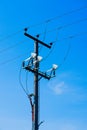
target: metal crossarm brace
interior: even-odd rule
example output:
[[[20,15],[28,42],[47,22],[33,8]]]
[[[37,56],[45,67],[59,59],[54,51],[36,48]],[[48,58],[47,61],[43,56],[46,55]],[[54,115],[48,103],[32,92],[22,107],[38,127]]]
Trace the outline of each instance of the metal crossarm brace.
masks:
[[[51,46],[45,43],[38,39],[34,37],[29,34],[28,35],[25,31],[24,35],[34,40],[35,41],[36,41],[41,44],[50,49],[51,47]]]
[[[46,74],[47,73],[44,73],[40,71],[39,70],[38,75],[45,78],[46,79],[50,80],[51,76]],[[32,72],[33,73],[37,73],[36,69],[33,69],[29,67],[25,67],[24,69],[25,69]]]

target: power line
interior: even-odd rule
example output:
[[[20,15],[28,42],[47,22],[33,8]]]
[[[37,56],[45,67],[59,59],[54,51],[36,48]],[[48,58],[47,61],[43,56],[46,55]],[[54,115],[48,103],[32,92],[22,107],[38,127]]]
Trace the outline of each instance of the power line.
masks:
[[[27,83],[28,81],[28,72],[26,72],[26,91],[29,95],[28,85]]]
[[[71,35],[67,37],[65,37],[59,40],[55,40],[53,43],[57,42],[58,41],[62,41],[68,39],[72,39],[76,37],[82,36],[83,35],[87,35],[87,32],[81,32],[74,35]]]
[[[47,22],[46,24],[44,34],[43,41],[45,41],[47,29]]]
[[[12,58],[0,63],[0,66],[11,62],[16,60],[23,56],[24,55],[19,55],[19,56]]]
[[[63,65],[67,58],[69,54],[71,48],[71,44],[69,42],[68,47],[68,48],[64,57],[61,63],[60,63],[58,68],[59,68]]]
[[[27,29],[30,28],[36,27],[42,25],[46,23],[48,23],[54,20],[61,18],[65,16],[67,16],[74,13],[78,12],[87,8],[87,6],[83,6],[83,7],[70,11],[63,14],[49,19],[39,23],[28,26]],[[0,42],[12,37],[16,35],[24,30],[24,28],[21,29],[16,32],[12,33],[9,35],[8,35],[5,37],[1,39],[0,38]]]
[[[23,43],[28,40],[23,40],[19,42],[6,48],[0,50],[0,54],[1,53],[11,50],[9,49],[12,49],[18,46],[18,45],[22,45],[19,43]]]
[[[74,13],[78,12],[87,8],[87,4],[86,6],[80,8],[70,11],[58,16],[52,18],[47,20],[49,22],[53,21],[54,20],[58,19],[71,14]]]
[[[0,63],[0,67],[1,66],[14,61],[22,57],[24,57],[22,56],[28,54],[28,52],[23,54],[22,54],[15,57],[7,60],[3,62]]]
[[[71,47],[70,43],[69,45],[68,43],[68,48],[64,57],[62,61],[59,65],[58,68],[59,68],[63,65],[67,58],[69,54]],[[45,61],[49,56],[53,53],[55,46],[53,48],[43,60]]]
[[[87,21],[87,18],[83,18],[85,19],[81,19],[73,22],[60,27],[61,28],[65,28],[70,26],[76,24],[86,21]]]
[[[45,41],[47,30],[47,22],[45,26],[44,32],[43,35],[44,33],[43,37],[43,41]],[[39,49],[39,51],[41,51],[43,47],[44,46],[40,46]]]
[[[51,30],[48,30],[47,32],[47,24],[45,30],[43,33],[39,33],[41,34],[39,35],[44,34],[44,38],[43,38],[45,41],[46,33],[54,32],[52,31],[57,31],[64,28],[77,24],[81,22],[87,21],[87,18],[83,18],[85,19],[81,19],[71,23],[63,25],[63,26],[58,27]],[[17,46],[21,43],[24,43],[26,41],[24,40],[20,42],[8,47],[1,50],[0,49],[0,53],[2,53],[11,49]]]
[[[72,39],[78,37],[82,35],[87,35],[87,32],[83,32],[73,35],[71,35],[67,37],[65,37],[61,39],[53,41],[53,43],[60,41],[67,40],[68,39]],[[11,62],[16,60],[22,57],[23,55],[28,54],[28,53],[29,52],[25,53],[22,55],[20,55],[11,59],[5,61],[1,63],[0,62],[0,66],[3,65],[4,65]],[[43,60],[47,60],[45,59],[48,58],[51,53],[52,49],[49,53]],[[55,45],[54,44],[54,46],[55,46]],[[31,50],[31,52],[32,52],[32,51]]]
[[[12,33],[1,39],[0,38],[0,42],[1,42],[10,38],[18,34],[24,30],[25,29],[20,29],[22,30],[18,30],[17,32]]]
[[[22,67],[22,65],[19,72],[19,82],[21,87],[26,95],[28,96],[28,94],[24,87],[24,86],[21,79]]]
[[[78,37],[82,35],[87,35],[87,32],[83,32],[73,35],[71,35],[67,37],[61,38],[63,39],[53,41],[52,43],[54,43],[65,40],[70,39],[74,39],[72,38]],[[44,56],[46,57],[42,60],[44,61],[51,55],[54,50],[54,49],[56,45],[55,43],[52,49],[47,55],[48,56]],[[63,60],[63,63],[66,59],[66,58],[68,55],[71,47],[70,44],[69,44],[66,54]],[[61,66],[63,64],[61,63],[59,66]]]
[[[87,21],[87,18],[83,18],[85,19],[81,19],[68,24],[66,24],[62,26],[57,27],[47,31],[45,32],[48,33],[55,31],[60,30],[64,28],[66,28],[73,25],[86,21]],[[41,35],[45,33],[43,32],[41,33],[39,34]]]
[[[54,50],[55,46],[55,43],[52,48],[49,52],[43,59],[44,62],[50,55],[51,55]]]
[[[61,18],[65,16],[67,16],[74,13],[78,12],[87,8],[87,4],[86,6],[80,8],[70,11],[58,16],[54,17],[42,22],[37,24],[33,24],[33,25],[26,27],[29,28],[36,27],[41,25],[45,23],[48,23],[57,19]]]

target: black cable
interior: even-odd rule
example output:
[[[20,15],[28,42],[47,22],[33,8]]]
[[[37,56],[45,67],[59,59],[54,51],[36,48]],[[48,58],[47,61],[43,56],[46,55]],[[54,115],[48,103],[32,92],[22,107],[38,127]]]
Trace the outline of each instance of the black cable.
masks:
[[[43,59],[44,62],[49,56],[50,56],[53,51],[55,47],[55,43],[52,48],[49,52]]]
[[[70,11],[58,16],[52,18],[47,20],[49,22],[53,21],[54,20],[58,19],[71,14],[74,13],[78,12],[87,8],[87,4],[86,6],[80,8]]]
[[[58,69],[63,65],[67,58],[69,54],[71,47],[70,42],[68,45],[68,48],[64,57],[62,63],[59,64]],[[50,55],[53,51],[55,49],[51,50],[48,54],[43,60],[46,60]]]
[[[19,43],[23,43],[27,40],[22,40],[24,41],[21,41],[17,43],[6,48],[0,50],[0,53],[2,53],[14,48],[19,45],[22,45]]]
[[[71,48],[71,44],[69,42],[68,47],[68,48],[64,57],[62,63],[59,64],[58,69],[63,65],[67,58],[69,54]]]
[[[46,22],[46,24],[44,34],[43,41],[45,41],[47,29],[48,22]]]
[[[85,19],[81,19],[71,23],[65,25],[60,27],[61,28],[65,28],[70,26],[76,24],[86,21],[87,21],[87,18],[83,18]]]
[[[22,57],[24,57],[22,56],[28,54],[28,52],[23,54],[22,54],[15,57],[7,60],[3,62],[0,63],[0,66],[4,65],[11,62],[16,60]]]
[[[63,17],[66,16],[70,15],[70,14],[78,12],[87,8],[87,4],[86,6],[76,9],[73,10],[65,13],[61,15],[54,17],[42,22],[37,24],[33,24],[33,25],[26,27],[29,28],[36,27],[41,25],[45,23],[48,23],[55,20]]]
[[[66,16],[70,15],[70,14],[78,12],[87,8],[87,6],[86,6],[79,8],[65,13],[61,15],[54,17],[45,21],[35,24],[31,25],[25,28],[29,29],[30,28],[39,26],[43,24],[48,23],[52,21],[63,17]],[[18,30],[18,31],[6,36],[6,37],[0,40],[1,41],[3,41],[14,36],[15,35],[16,35],[24,30],[24,28],[20,29],[22,30]]]
[[[28,70],[26,73],[26,91],[28,94],[29,96],[28,84],[27,85],[28,79]]]
[[[25,29],[20,29],[22,30],[18,30],[17,32],[12,33],[1,39],[0,38],[0,42],[10,38],[18,34],[24,30]]]
[[[65,37],[59,40],[52,42],[54,43],[58,41],[62,41],[68,39],[74,39],[72,38],[78,37],[83,35],[87,35],[87,32],[81,32],[74,35],[71,35],[67,37]]]
[[[77,24],[81,22],[87,21],[87,18],[83,18],[85,19],[81,19],[71,23],[63,25],[64,26],[57,27],[47,31],[46,33],[51,33],[49,32],[57,31],[70,26]],[[43,32],[41,33],[39,34],[41,35],[45,33]]]
[[[67,58],[69,54],[71,48],[71,44],[69,42],[68,47],[68,48],[64,58],[62,62],[59,66],[58,68],[59,68],[63,65]],[[74,38],[78,36],[87,34],[87,32],[82,32],[84,33],[79,33],[75,35],[74,35],[61,39],[62,40],[70,39]],[[60,40],[56,40],[59,41],[60,41]]]
[[[79,33],[75,35],[71,35],[67,37],[65,37],[59,40],[59,39],[52,42],[53,43],[57,42],[58,41],[62,41],[68,39],[70,39],[81,36],[82,35],[87,35],[87,32],[82,32],[80,33]],[[28,52],[26,53],[25,53],[22,55],[20,55],[11,59],[5,61],[1,63],[0,62],[0,66],[8,63],[18,59],[24,55],[30,53]],[[47,60],[45,59],[49,57],[48,56],[52,53],[50,51],[49,54],[42,60]],[[54,46],[55,46],[55,45],[54,44]],[[52,50],[51,49],[51,51],[52,51]],[[32,52],[32,51],[31,50],[31,52]]]
[[[23,56],[21,55],[18,56],[11,59],[9,59],[5,61],[0,63],[0,67],[2,65],[4,65],[11,62],[16,60],[20,58],[21,57]]]
[[[43,34],[44,36],[43,37],[43,41],[45,41],[47,29],[47,27],[48,21],[45,26],[45,29]],[[43,47],[42,44],[39,49],[39,51],[41,51]],[[39,33],[39,35],[40,35],[40,34]]]
[[[87,32],[81,32],[83,33],[79,33],[75,35],[72,35],[68,37],[66,37],[62,39],[54,41],[53,43],[56,43],[58,41],[62,41],[67,39],[71,39],[77,37],[81,35],[85,35],[86,34],[87,36]],[[68,55],[71,47],[69,43],[69,46],[65,56],[63,62],[65,62],[66,58]],[[43,60],[44,61],[48,58],[53,51],[55,46],[55,44],[52,50],[51,50]],[[63,64],[61,63],[59,66],[61,66]]]
[[[84,19],[81,19],[71,23],[67,24],[63,26],[58,27],[51,30],[48,30],[47,32],[47,23],[46,26],[45,31],[42,33],[40,34],[44,34],[44,36],[43,40],[45,40],[46,34],[47,33],[55,31],[57,31],[58,34],[58,30],[68,27],[72,25],[77,24],[81,22],[87,21],[87,18]],[[26,40],[22,41],[13,45],[8,47],[1,50],[0,49],[0,53],[7,51],[10,49],[11,49],[19,45],[20,43],[24,43],[25,41]],[[56,39],[57,41],[57,36]]]
[[[19,82],[21,87],[26,95],[28,96],[28,94],[25,89],[22,83],[21,78],[22,67],[21,66],[19,73]]]

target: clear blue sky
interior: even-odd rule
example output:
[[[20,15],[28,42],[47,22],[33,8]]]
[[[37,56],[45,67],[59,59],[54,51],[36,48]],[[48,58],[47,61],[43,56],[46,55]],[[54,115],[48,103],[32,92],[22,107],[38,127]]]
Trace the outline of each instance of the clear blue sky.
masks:
[[[35,35],[41,32],[40,39],[46,41],[44,42],[49,43],[56,40],[57,37],[57,42],[54,43],[52,51],[48,49],[41,47],[40,51],[40,55],[42,55],[44,59],[41,63],[41,70],[44,71],[49,69],[53,63],[60,65],[62,63],[63,63],[61,67],[57,70],[55,78],[49,81],[42,79],[40,83],[40,120],[46,121],[41,125],[40,130],[87,130],[87,6],[87,1],[85,0],[36,0],[32,1],[24,0],[20,1],[16,0],[14,1],[8,0],[8,1],[4,0],[0,2],[0,130],[31,130],[31,110],[29,102],[19,83],[19,73],[22,61],[28,57],[33,50],[33,41],[25,37],[23,34],[24,33],[23,28],[30,27],[28,33]],[[28,88],[31,93],[33,86],[33,75],[29,72],[28,79]],[[25,87],[25,81],[26,79],[24,70],[22,73],[22,79]],[[44,22],[45,21],[52,18],[56,18],[48,23]],[[31,27],[31,25],[35,25],[39,23],[44,23],[37,26]],[[55,30],[51,32],[48,31],[61,27],[59,30]],[[68,55],[66,55],[68,51],[67,51],[70,45],[70,49]],[[50,53],[49,57],[45,58],[49,53]],[[61,16],[60,18],[56,16]],[[17,32],[14,36],[13,34]],[[66,59],[64,63],[64,58]],[[72,13],[68,13],[72,11]],[[73,36],[72,38],[69,36]]]

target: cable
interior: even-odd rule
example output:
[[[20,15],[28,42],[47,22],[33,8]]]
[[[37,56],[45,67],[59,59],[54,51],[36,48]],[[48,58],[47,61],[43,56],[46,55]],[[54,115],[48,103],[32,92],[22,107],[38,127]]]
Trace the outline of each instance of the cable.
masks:
[[[53,41],[52,43],[54,43],[58,41],[62,41],[67,39],[71,39],[82,35],[87,35],[87,32],[82,32],[75,35],[71,35],[67,37],[61,38],[63,39]],[[25,53],[22,55],[20,55],[11,59],[8,60],[1,63],[0,62],[0,66],[3,65],[4,65],[17,59],[18,59],[24,55],[30,53],[28,52],[26,53]],[[42,60],[46,60],[46,58],[48,58],[52,51],[52,49],[50,53],[49,51],[49,54]],[[32,51],[31,50],[31,52],[32,52]]]
[[[71,39],[77,37],[81,35],[85,35],[86,34],[87,36],[87,32],[81,32],[83,33],[79,33],[75,35],[71,35],[71,36],[63,38],[64,39],[57,40],[51,43],[54,43],[58,41],[62,41],[67,39]],[[60,67],[63,63],[64,61],[65,63],[65,61],[67,58],[71,47],[69,43],[69,46],[63,61],[60,65],[59,65]],[[47,59],[53,51],[55,46],[55,44],[52,50],[51,50],[43,60],[43,61]]]
[[[31,26],[26,27],[29,28],[30,28],[42,25],[42,24],[50,22],[63,17],[66,16],[70,15],[70,14],[78,12],[87,8],[87,4],[86,6],[84,6],[80,8],[67,12],[63,14],[49,19],[40,23],[31,25]]]
[[[71,48],[71,44],[69,42],[68,47],[68,48],[64,58],[61,64],[60,64],[58,68],[59,68],[63,65],[67,58],[69,54]],[[79,33],[75,35],[70,36],[63,39],[62,40],[75,38],[76,37],[78,36],[87,34],[87,32],[82,32],[84,33]],[[61,40],[56,40],[59,41]]]
[[[65,25],[60,27],[61,28],[65,28],[70,26],[76,24],[86,21],[87,21],[87,18],[83,18],[85,19],[81,19],[71,23]]]
[[[61,64],[59,64],[58,68],[59,68],[63,65],[67,58],[69,54],[71,47],[70,42],[68,45],[68,48],[65,55]],[[53,47],[53,51],[52,49],[48,54],[43,60],[45,60],[49,57],[52,52],[53,52],[54,48]]]
[[[44,34],[44,36],[43,40],[45,40],[46,34],[47,33],[55,31],[57,31],[57,34],[59,29],[60,31],[60,29],[68,27],[72,25],[77,24],[81,22],[87,21],[87,18],[83,19],[81,19],[71,23],[67,24],[63,26],[58,27],[51,30],[46,31],[47,29],[47,23],[46,26],[44,33],[40,33],[43,34]],[[7,51],[10,49],[14,48],[14,47],[18,46],[18,44],[26,42],[24,41],[26,40],[22,41],[13,45],[8,47],[1,50],[0,49],[0,53]],[[57,36],[56,39],[57,41]],[[40,50],[41,50],[41,49],[40,48]]]
[[[47,29],[47,26],[48,22],[46,22],[46,25],[44,33],[43,41],[45,41]]]
[[[68,48],[65,55],[61,64],[59,64],[58,68],[59,68],[63,65],[67,58],[69,54],[71,48],[71,44],[69,42],[68,47]]]
[[[87,8],[87,4],[86,6],[80,8],[70,11],[58,16],[52,18],[46,21],[52,22],[50,21],[52,21],[63,17],[69,15],[73,13],[75,13]]]
[[[39,26],[52,21],[63,17],[66,16],[70,15],[70,14],[78,12],[87,8],[87,6],[86,6],[79,8],[65,13],[61,15],[54,17],[45,21],[35,24],[28,26],[27,29]],[[23,27],[20,31],[19,29],[18,31],[6,36],[6,37],[0,40],[1,41],[3,41],[14,36],[15,35],[23,31],[24,29]]]
[[[25,29],[20,29],[22,30],[18,30],[17,32],[12,33],[9,35],[8,35],[4,38],[0,39],[0,42],[12,37],[23,31]]]
[[[59,32],[57,28],[56,32],[57,30],[56,34],[56,38],[55,38],[57,42],[58,38],[58,34]]]
[[[28,94],[29,96],[28,84],[27,85],[28,77],[28,70],[26,73],[26,91]]]
[[[87,35],[87,32],[80,32],[80,33],[73,35],[71,35],[67,37],[65,37],[59,40],[52,42],[54,43],[58,41],[62,41],[68,39],[70,39],[81,36],[82,35]]]
[[[22,55],[29,54],[27,53],[29,52],[25,53],[21,55],[15,57],[7,60],[1,63],[0,62],[0,66],[3,65],[4,65],[11,62],[16,60],[22,57],[24,56]]]
[[[18,56],[13,58],[5,61],[1,63],[0,62],[0,66],[3,65],[4,65],[10,62],[14,61],[19,58],[23,56],[21,55]]]
[[[53,49],[52,47],[51,51],[48,52],[50,53],[46,54],[48,55],[44,57],[46,58],[43,58],[43,62],[44,61],[50,56],[53,51],[55,47],[55,45],[53,45]]]
[[[27,40],[22,40],[24,41],[21,41],[15,44],[8,47],[1,50],[0,49],[0,53],[2,53],[14,48],[19,45],[22,45],[19,43],[23,43]]]
[[[28,94],[25,89],[22,83],[21,78],[22,67],[21,66],[19,73],[19,82],[21,87],[26,95],[28,96]]]
[[[77,24],[81,22],[87,21],[87,18],[83,18],[85,19],[81,19],[71,23],[67,24],[66,24],[63,26],[58,27],[47,31],[46,33],[50,33],[51,32],[60,30],[67,27],[71,26],[75,24]],[[43,32],[41,33],[39,34],[41,35],[45,33]]]
[[[43,41],[45,41],[47,29],[47,26],[48,22],[47,21],[45,28],[43,35],[45,35],[43,37]],[[39,52],[40,51],[41,51],[43,47],[44,46],[40,46]],[[40,35],[40,34],[39,33],[39,35]]]

